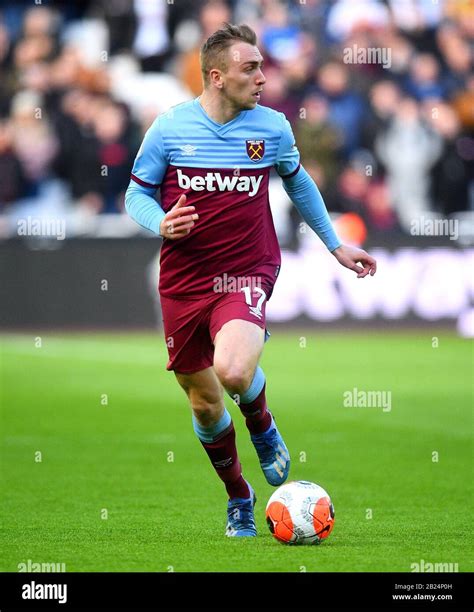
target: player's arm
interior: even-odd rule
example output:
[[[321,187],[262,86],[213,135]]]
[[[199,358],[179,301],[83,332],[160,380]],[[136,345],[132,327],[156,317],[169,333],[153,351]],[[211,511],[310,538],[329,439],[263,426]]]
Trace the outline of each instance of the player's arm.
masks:
[[[356,272],[359,278],[363,278],[368,274],[373,275],[376,271],[376,260],[363,250],[342,244],[337,236],[330,219],[323,199],[318,188],[313,180],[301,165],[299,159],[299,154],[289,122],[285,119],[285,126],[280,143],[277,159],[276,168],[283,181],[284,189],[305,221],[323,242],[328,249],[336,258],[340,264]]]
[[[195,212],[195,206],[186,206],[186,195],[181,195],[178,201],[168,213],[164,211],[154,197],[168,166],[160,131],[159,122],[155,121],[145,136],[134,163],[130,182],[125,197],[125,206],[128,213],[139,225],[167,239],[179,239],[189,234],[198,216]]]

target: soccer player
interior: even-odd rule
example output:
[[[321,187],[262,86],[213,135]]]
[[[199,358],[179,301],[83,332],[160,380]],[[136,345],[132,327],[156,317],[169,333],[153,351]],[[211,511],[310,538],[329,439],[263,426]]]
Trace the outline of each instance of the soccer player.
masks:
[[[289,453],[266,402],[266,378],[259,361],[267,335],[265,324],[265,305],[271,295],[280,267],[280,253],[269,204],[268,187],[270,170],[274,168],[281,177],[285,190],[305,220],[339,262],[362,278],[376,272],[376,261],[364,251],[341,244],[333,229],[322,198],[315,184],[301,165],[290,125],[284,115],[258,104],[266,80],[262,71],[262,59],[253,30],[245,25],[225,24],[202,45],[201,60],[204,88],[200,97],[179,105],[157,118],[148,131],[136,158],[126,196],[126,210],[137,223],[162,237],[159,286],[166,343],[169,353],[168,370],[172,370],[190,400],[194,430],[228,493],[226,536],[256,536],[253,510],[256,499],[252,486],[244,479],[237,451],[233,421],[224,405],[223,388],[235,400],[244,416],[266,480],[275,487],[287,479],[290,465]],[[154,196],[160,187],[159,204]]]

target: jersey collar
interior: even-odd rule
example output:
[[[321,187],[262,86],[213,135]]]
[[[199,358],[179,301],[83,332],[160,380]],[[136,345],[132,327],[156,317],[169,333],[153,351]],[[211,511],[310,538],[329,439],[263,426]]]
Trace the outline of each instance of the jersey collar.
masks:
[[[219,123],[210,118],[202,106],[200,102],[200,97],[194,98],[194,106],[196,110],[216,132],[220,134],[224,134],[231,129],[237,124],[241,122],[245,116],[248,111],[244,110],[239,113],[236,117],[229,121],[224,124]]]

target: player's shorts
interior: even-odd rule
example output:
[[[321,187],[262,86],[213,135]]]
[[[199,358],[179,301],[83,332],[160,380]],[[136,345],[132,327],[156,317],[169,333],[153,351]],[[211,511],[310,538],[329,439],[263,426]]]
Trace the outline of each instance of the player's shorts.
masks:
[[[229,321],[236,319],[244,320],[254,323],[265,330],[265,341],[270,335],[266,329],[265,314],[267,296],[271,295],[271,290],[259,287],[251,288],[247,286],[244,290],[230,293],[214,293],[207,298],[187,300],[169,298],[161,295],[162,316],[164,327],[165,339],[168,349],[169,359],[166,369],[185,374],[190,374],[213,366],[214,350],[214,338],[223,325]]]

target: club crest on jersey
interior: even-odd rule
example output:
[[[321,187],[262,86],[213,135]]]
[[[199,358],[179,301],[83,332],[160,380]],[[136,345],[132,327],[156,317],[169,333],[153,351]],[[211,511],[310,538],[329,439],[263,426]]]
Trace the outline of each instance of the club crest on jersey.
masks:
[[[246,140],[246,150],[247,154],[251,161],[255,162],[259,162],[263,158],[265,151],[265,140]]]

